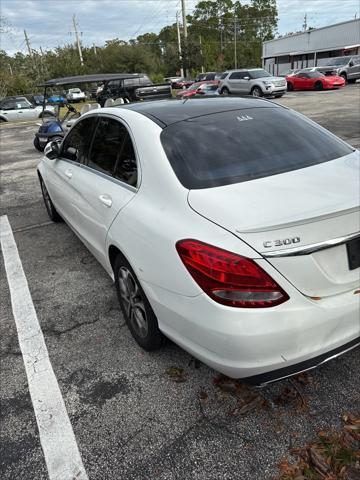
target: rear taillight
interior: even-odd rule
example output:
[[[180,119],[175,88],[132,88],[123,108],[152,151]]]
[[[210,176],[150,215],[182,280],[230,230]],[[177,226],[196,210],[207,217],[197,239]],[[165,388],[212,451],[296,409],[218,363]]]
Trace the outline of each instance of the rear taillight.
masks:
[[[176,248],[183,263],[193,278],[206,294],[217,302],[227,306],[253,308],[264,308],[274,306],[284,302],[290,298],[273,279],[257,264],[253,260],[201,242],[196,240],[187,239],[177,242]]]

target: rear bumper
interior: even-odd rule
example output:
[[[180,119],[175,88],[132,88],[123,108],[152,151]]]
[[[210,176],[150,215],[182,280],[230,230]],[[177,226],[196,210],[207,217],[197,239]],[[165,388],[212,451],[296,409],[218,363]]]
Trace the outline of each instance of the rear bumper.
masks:
[[[333,357],[340,354],[359,343],[360,332],[359,305],[360,295],[355,295],[353,291],[315,302],[288,287],[286,291],[290,296],[290,300],[278,306],[266,309],[240,309],[223,306],[213,301],[204,293],[194,297],[185,297],[143,282],[143,287],[158,319],[160,328],[164,334],[191,354],[216,370],[232,378],[242,378],[252,383],[267,383],[316,366]]]
[[[251,377],[243,378],[243,381],[252,385],[262,386],[300,373],[306,371],[313,369],[359,346],[360,346],[360,335],[359,337],[339,347],[310,359],[305,361],[276,370]]]

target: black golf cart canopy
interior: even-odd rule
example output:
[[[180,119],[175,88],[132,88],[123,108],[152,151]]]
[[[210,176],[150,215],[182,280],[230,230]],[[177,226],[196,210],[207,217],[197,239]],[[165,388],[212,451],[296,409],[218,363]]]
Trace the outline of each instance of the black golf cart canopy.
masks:
[[[118,80],[123,79],[138,78],[142,76],[141,74],[115,73],[109,74],[99,74],[81,75],[69,77],[65,77],[53,79],[48,80],[42,84],[37,86],[46,87],[65,85],[69,84],[70,85],[84,83],[90,83],[103,82],[111,80]]]

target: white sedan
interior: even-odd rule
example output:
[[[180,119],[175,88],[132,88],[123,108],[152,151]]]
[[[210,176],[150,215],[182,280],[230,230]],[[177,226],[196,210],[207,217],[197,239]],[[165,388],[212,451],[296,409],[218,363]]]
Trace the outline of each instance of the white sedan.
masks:
[[[360,228],[359,205],[359,152],[310,120],[293,111],[265,100],[218,98],[181,102],[169,100],[134,104],[92,111],[80,118],[60,145],[53,142],[47,146],[38,171],[46,207],[51,219],[67,222],[115,281],[120,305],[128,326],[137,343],[148,351],[161,347],[165,335],[196,357],[224,374],[258,384],[263,384],[314,367],[358,345],[360,336],[359,305]]]

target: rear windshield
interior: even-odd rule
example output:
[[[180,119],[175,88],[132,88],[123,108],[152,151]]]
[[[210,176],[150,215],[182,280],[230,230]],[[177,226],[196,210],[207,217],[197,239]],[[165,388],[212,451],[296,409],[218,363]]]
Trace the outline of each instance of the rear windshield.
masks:
[[[190,189],[198,189],[238,183],[291,171],[322,163],[352,153],[352,149],[332,135],[295,112],[279,107],[259,108],[236,110],[203,116],[176,123],[165,128],[161,134],[162,144],[173,169],[182,185]]]

